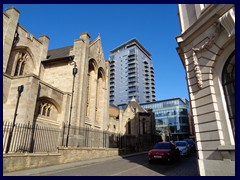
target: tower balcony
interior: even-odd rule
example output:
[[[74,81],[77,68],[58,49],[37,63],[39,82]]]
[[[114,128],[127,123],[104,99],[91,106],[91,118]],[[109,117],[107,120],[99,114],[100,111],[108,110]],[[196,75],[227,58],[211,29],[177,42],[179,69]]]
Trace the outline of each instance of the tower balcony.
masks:
[[[136,54],[129,54],[128,56],[129,58],[136,57]]]

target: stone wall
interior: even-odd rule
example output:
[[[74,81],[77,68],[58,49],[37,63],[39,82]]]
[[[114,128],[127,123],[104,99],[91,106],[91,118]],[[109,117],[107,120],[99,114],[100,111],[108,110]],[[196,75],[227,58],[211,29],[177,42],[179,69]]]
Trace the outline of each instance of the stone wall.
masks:
[[[30,153],[23,154],[17,153],[19,154],[11,154],[3,155],[3,172],[9,172],[27,169],[41,167],[59,164],[59,159],[61,155],[62,154],[57,153],[53,154],[54,153],[47,154],[49,153],[45,153],[37,154],[39,153],[34,154]]]
[[[4,154],[3,157],[3,171],[5,172],[9,172],[27,169],[41,167],[61,164],[73,162],[93,159],[117,156],[121,153],[118,148],[66,148],[62,147],[64,148],[59,148],[57,153],[27,153]]]

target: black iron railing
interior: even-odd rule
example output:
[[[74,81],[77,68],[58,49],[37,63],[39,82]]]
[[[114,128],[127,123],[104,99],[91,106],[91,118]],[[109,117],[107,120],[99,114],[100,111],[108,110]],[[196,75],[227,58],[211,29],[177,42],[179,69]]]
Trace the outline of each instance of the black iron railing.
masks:
[[[53,152],[57,150],[58,142],[58,138],[61,132],[60,129],[48,127],[40,126],[36,124],[35,125],[30,123],[25,124],[17,123],[13,126],[13,122],[4,122],[3,125],[3,152],[5,153],[12,152]],[[7,146],[9,143],[9,137],[11,130],[12,132],[11,143],[10,143],[8,151],[6,152],[7,148]]]
[[[31,153],[40,152],[57,152],[59,146],[66,147],[68,130],[68,125],[63,124],[62,128],[41,126],[37,124],[33,124],[29,122],[25,124],[23,123],[16,123],[14,127],[12,122],[3,122],[3,153],[14,153],[18,152],[22,153],[27,152]],[[100,147],[107,148],[126,148],[136,150],[136,146],[140,146],[145,147],[153,145],[157,139],[155,136],[147,134],[138,137],[131,135],[125,135],[117,133],[110,133],[112,132],[98,130],[86,127],[79,127],[71,126],[69,133],[69,145],[80,147],[89,147],[96,148]],[[11,140],[9,143],[10,132],[12,132]]]

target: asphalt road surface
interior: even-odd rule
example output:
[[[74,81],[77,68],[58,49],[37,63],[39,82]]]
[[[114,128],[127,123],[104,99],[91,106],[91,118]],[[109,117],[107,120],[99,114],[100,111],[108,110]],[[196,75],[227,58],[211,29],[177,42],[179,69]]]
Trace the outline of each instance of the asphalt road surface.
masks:
[[[49,170],[45,172],[40,172],[36,169],[35,173],[28,174],[34,176],[199,176],[196,155],[195,153],[189,157],[185,157],[181,158],[177,163],[171,164],[161,163],[149,164],[146,152],[145,154],[135,155],[135,156],[112,158],[108,158],[95,161],[89,161],[88,163],[84,163],[70,167],[60,168],[62,169],[56,169]],[[14,175],[14,173],[10,173],[3,176]],[[15,173],[15,175],[20,175],[20,174]],[[33,168],[32,172],[35,170]],[[47,168],[51,169],[51,167]]]

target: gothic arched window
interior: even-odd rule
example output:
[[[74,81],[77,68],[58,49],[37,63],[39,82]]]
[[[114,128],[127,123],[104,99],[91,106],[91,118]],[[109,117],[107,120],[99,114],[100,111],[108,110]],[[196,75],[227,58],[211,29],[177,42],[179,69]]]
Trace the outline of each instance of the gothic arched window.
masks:
[[[21,63],[19,59],[17,62],[17,64],[15,70],[14,76],[17,76],[19,71],[20,63]]]
[[[21,66],[20,70],[19,75],[23,75],[24,68],[25,64],[25,63],[24,61],[21,65]]]
[[[20,52],[19,53],[17,60],[16,66],[14,74],[14,76],[18,76],[23,75],[26,62],[27,62],[29,56],[28,53]]]
[[[47,109],[46,104],[43,108],[42,115],[46,116],[44,115],[46,115],[46,111]]]
[[[50,106],[47,111],[47,115],[49,118],[50,114],[50,110],[51,112]]]
[[[48,103],[42,103],[44,102],[40,103],[38,110],[38,114],[43,116],[47,116],[50,117],[52,105]]]
[[[225,98],[227,104],[227,108],[233,132],[234,137],[235,135],[235,52],[233,52],[229,57],[224,66],[222,74],[222,84],[224,92]]]

